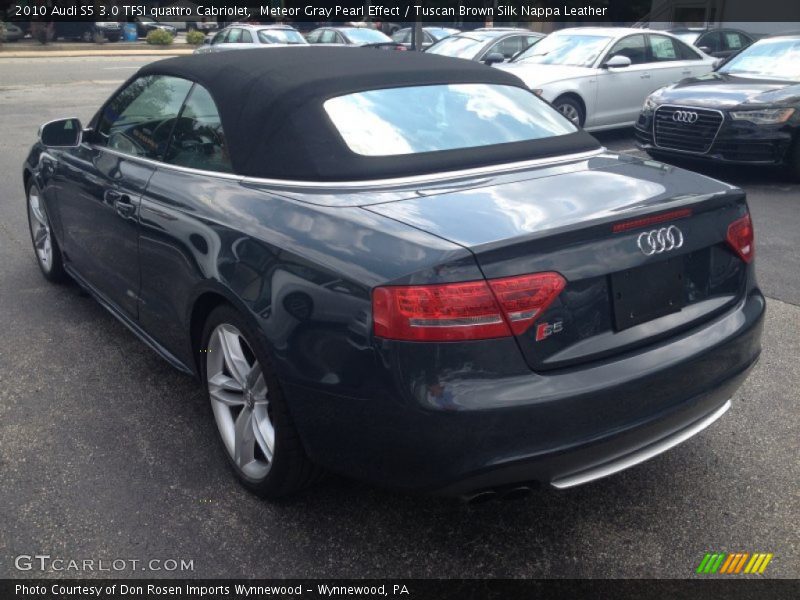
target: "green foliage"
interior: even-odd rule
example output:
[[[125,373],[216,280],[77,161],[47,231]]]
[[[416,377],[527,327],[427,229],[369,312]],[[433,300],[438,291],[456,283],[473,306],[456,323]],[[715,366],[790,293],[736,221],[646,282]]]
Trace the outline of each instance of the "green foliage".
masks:
[[[173,36],[168,32],[164,30],[160,29],[155,29],[148,32],[146,39],[146,43],[153,45],[171,45],[173,42]]]
[[[205,38],[205,34],[198,30],[192,30],[187,32],[186,37],[186,42],[191,45],[198,46],[203,44]]]

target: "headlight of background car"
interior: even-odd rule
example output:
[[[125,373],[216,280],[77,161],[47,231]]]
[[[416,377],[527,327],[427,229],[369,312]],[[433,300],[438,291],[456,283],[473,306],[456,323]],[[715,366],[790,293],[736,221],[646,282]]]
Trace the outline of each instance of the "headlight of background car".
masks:
[[[794,113],[796,109],[790,108],[777,108],[775,109],[747,110],[745,111],[731,111],[731,117],[735,120],[740,120],[749,121],[755,124],[773,124],[782,123],[788,120]]]
[[[654,100],[653,96],[648,96],[645,100],[642,109],[643,112],[653,112],[658,105],[656,101]]]

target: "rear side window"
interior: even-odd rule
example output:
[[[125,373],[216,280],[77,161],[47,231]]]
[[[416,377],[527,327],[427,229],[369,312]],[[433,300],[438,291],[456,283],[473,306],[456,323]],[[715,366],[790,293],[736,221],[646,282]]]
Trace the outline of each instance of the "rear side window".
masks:
[[[492,84],[451,84],[382,89],[355,93],[330,99],[324,102],[325,111],[349,148],[355,153],[366,156],[388,156],[471,148],[560,136],[575,132],[576,128],[555,110],[528,91],[518,87]]]
[[[195,85],[188,97],[175,126],[165,161],[171,164],[208,171],[225,172],[232,172],[232,168],[225,137],[216,105],[207,90],[199,85]]]
[[[681,60],[679,48],[673,39],[665,36],[657,35],[650,35],[649,37],[652,60],[656,62],[672,61]]]
[[[188,80],[165,76],[146,76],[135,80],[121,91],[104,107],[97,126],[99,144],[123,153],[157,160],[164,154],[173,124],[192,85]]]

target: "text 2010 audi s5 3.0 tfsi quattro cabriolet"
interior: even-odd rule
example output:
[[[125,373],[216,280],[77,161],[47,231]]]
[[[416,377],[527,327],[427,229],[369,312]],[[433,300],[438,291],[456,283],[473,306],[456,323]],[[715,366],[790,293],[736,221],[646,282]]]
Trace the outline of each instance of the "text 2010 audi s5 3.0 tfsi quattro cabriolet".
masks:
[[[393,488],[464,496],[538,481],[562,489],[604,477],[665,451],[707,427],[731,407],[730,399],[759,355],[765,301],[755,280],[753,229],[743,191],[665,164],[609,153],[510,74],[467,61],[414,53],[379,53],[347,49],[297,48],[173,58],[144,66],[106,102],[85,129],[76,118],[46,123],[23,168],[31,235],[41,271],[52,282],[71,276],[173,366],[199,377],[206,389],[224,450],[236,474],[249,489],[271,498],[304,488],[324,468]]]

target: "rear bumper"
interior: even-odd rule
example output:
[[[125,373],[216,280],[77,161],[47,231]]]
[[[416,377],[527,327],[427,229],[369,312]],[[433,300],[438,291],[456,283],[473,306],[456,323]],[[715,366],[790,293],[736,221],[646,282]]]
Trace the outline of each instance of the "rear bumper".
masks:
[[[329,469],[388,487],[455,495],[522,482],[538,482],[566,488],[637,463],[695,434],[715,420],[758,359],[765,300],[756,288],[741,303],[718,318],[676,338],[632,354],[576,368],[537,374],[527,369],[528,374],[483,380],[474,373],[464,376],[442,373],[433,395],[430,385],[421,385],[408,365],[394,365],[393,389],[372,398],[348,398],[294,385],[286,386],[292,414],[311,458]]]

